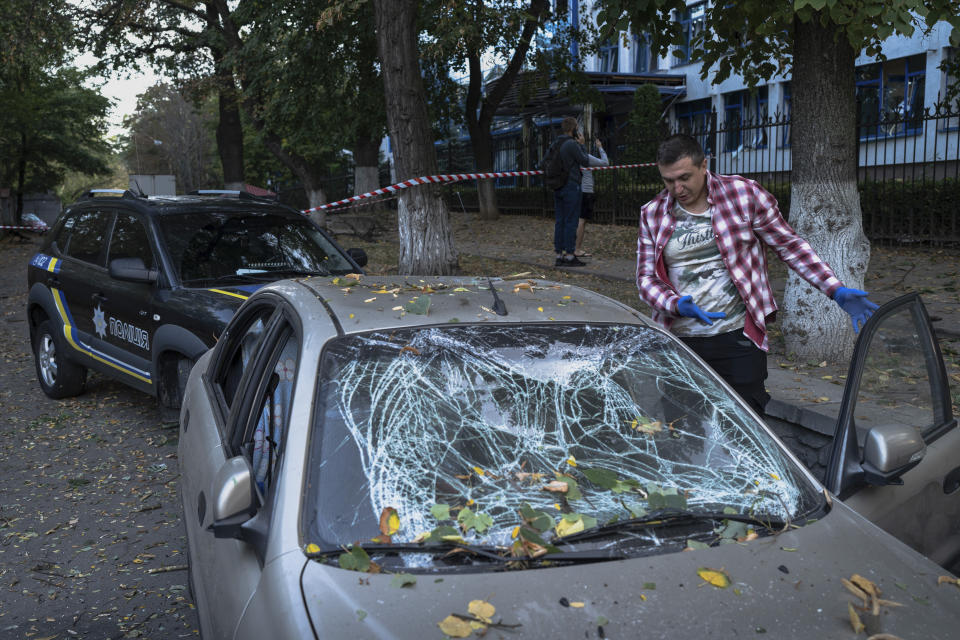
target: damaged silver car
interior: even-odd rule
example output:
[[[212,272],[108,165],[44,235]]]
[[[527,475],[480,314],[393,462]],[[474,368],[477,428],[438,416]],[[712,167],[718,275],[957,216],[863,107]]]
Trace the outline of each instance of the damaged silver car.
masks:
[[[181,414],[179,461],[190,561],[190,582],[205,638],[439,638],[495,633],[495,637],[689,637],[698,636],[847,637],[855,629],[924,638],[952,638],[960,621],[960,589],[953,576],[840,501],[867,490],[873,503],[883,490],[925,487],[927,445],[957,449],[957,423],[932,392],[931,424],[856,427],[852,400],[839,432],[825,488],[718,377],[682,344],[636,311],[590,291],[550,282],[341,276],[280,282],[260,289],[238,312],[215,348],[200,359],[190,377]],[[922,303],[911,299],[881,309],[860,338],[867,343],[890,314],[917,318],[914,338],[929,346]],[[944,490],[921,517],[960,523],[960,498]],[[956,547],[960,535],[953,525],[936,542],[938,549]],[[877,506],[878,520],[891,517],[889,509]]]

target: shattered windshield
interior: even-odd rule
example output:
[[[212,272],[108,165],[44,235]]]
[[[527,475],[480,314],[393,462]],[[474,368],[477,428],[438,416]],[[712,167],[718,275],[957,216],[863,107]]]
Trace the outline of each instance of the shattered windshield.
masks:
[[[386,534],[391,544],[424,540],[425,533],[441,531],[475,545],[515,545],[519,526],[537,520],[538,544],[619,519],[629,519],[663,506],[682,507],[685,511],[724,512],[782,521],[795,520],[819,507],[821,495],[775,441],[671,337],[650,328],[628,325],[477,325],[403,329],[342,337],[325,347],[310,454],[303,523],[305,539],[330,549]]]
[[[302,275],[324,275],[348,273],[354,269],[346,258],[308,221],[270,214],[247,214],[193,213],[158,216],[158,225],[170,258],[181,282],[188,286],[203,286],[215,282],[242,281],[254,279],[275,280],[279,277]]]

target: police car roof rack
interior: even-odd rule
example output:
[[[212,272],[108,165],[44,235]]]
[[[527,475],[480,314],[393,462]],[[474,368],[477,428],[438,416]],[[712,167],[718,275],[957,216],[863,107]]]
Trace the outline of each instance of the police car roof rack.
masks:
[[[79,199],[84,200],[93,199],[99,197],[116,197],[118,196],[125,199],[135,199],[142,197],[129,190],[119,189],[90,189],[82,194]]]
[[[261,201],[269,198],[266,198],[252,194],[244,190],[227,190],[205,189],[198,190],[189,191],[188,195],[224,196],[234,196],[240,199],[255,200]]]

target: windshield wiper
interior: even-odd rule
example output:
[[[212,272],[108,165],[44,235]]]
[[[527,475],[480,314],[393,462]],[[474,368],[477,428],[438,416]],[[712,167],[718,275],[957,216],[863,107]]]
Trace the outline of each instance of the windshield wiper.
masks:
[[[570,535],[554,539],[553,544],[564,544],[609,535],[615,533],[644,529],[679,526],[707,521],[715,523],[719,523],[725,520],[729,520],[758,525],[767,528],[782,528],[785,523],[778,518],[763,519],[756,516],[747,514],[666,509],[655,511],[643,516],[601,525]]]
[[[370,554],[415,553],[437,554],[458,549],[462,549],[474,555],[491,559],[500,562],[507,562],[513,559],[508,556],[500,555],[498,547],[479,546],[451,541],[438,543],[400,543],[394,544],[372,543],[355,545]],[[305,554],[310,558],[320,558],[346,552],[341,547],[323,549],[313,553]]]
[[[535,557],[509,555],[509,549],[503,547],[481,546],[455,542],[443,542],[441,543],[411,543],[385,544],[377,543],[356,545],[371,555],[405,553],[417,553],[438,554],[459,550],[463,550],[475,556],[492,560],[499,563],[522,562],[590,562],[625,559],[628,555],[615,549],[592,549],[554,552]],[[317,559],[346,552],[341,548],[337,547],[306,554],[308,558]]]

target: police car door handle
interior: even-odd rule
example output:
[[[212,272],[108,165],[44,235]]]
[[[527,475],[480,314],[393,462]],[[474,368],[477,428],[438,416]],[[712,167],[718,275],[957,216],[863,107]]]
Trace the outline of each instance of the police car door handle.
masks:
[[[105,302],[107,301],[107,297],[102,294],[103,293],[97,292],[93,294],[92,295],[92,299],[94,303],[101,302]]]
[[[58,287],[60,286],[60,282],[58,278],[54,277],[51,277],[47,279],[47,284],[52,287]]]

